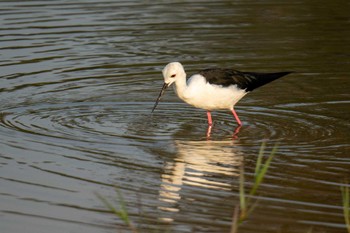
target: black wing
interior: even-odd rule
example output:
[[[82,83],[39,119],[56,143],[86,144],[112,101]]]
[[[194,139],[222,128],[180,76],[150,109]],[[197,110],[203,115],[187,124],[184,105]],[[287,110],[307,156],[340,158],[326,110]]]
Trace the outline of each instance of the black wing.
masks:
[[[251,91],[272,81],[291,73],[291,72],[264,73],[246,72],[242,72],[237,70],[231,69],[227,69],[214,68],[210,69],[204,69],[198,73],[205,77],[207,81],[211,84],[221,85],[225,87],[232,85],[237,85],[241,89],[243,89],[247,91]]]

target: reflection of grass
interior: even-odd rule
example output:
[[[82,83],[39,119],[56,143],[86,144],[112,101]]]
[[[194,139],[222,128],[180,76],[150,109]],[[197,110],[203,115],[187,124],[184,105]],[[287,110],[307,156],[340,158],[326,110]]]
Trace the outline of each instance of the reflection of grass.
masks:
[[[132,223],[130,220],[126,207],[126,205],[123,197],[121,193],[118,188],[116,188],[117,198],[118,203],[120,207],[119,209],[117,208],[104,197],[97,193],[96,194],[96,195],[110,211],[118,217],[128,226],[131,231],[131,232],[136,233],[138,232],[136,228]]]
[[[257,202],[251,203],[251,196],[257,195],[256,193],[265,176],[268,169],[277,149],[277,145],[275,145],[264,164],[262,161],[265,150],[265,141],[261,146],[258,157],[255,169],[254,178],[254,182],[253,186],[249,192],[249,197],[246,196],[244,185],[245,181],[244,180],[244,171],[243,166],[241,166],[239,186],[239,191],[240,203],[239,207],[235,208],[232,221],[231,233],[236,233],[239,225],[245,220],[246,220],[249,215],[255,207]]]
[[[346,226],[348,233],[350,233],[350,195],[349,188],[348,184],[345,183],[345,185],[340,187],[341,188],[342,198],[343,210],[345,221]]]

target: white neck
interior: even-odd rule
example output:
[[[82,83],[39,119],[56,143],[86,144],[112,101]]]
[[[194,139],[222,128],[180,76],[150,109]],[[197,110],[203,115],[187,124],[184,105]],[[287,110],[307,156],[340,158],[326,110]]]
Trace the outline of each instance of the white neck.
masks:
[[[186,77],[186,73],[185,73],[180,77],[179,77],[176,79],[174,89],[179,98],[184,99],[184,94],[187,88]]]

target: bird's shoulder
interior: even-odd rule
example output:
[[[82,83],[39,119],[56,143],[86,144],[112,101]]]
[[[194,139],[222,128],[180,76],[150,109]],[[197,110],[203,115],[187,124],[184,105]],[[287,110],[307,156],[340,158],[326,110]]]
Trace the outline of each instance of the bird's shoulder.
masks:
[[[203,76],[210,84],[221,85],[225,87],[233,85],[237,85],[239,88],[244,89],[255,79],[254,75],[251,75],[234,69],[214,68],[208,68],[210,69],[205,69],[200,71],[199,74]]]

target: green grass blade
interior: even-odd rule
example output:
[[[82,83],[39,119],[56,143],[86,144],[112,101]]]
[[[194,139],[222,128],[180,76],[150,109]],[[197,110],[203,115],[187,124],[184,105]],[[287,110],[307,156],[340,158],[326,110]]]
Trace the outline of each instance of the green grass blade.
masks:
[[[240,219],[245,218],[246,212],[246,199],[245,194],[244,181],[245,183],[244,174],[244,169],[243,165],[241,165],[240,170],[239,188],[240,206],[241,213],[240,215]]]
[[[126,204],[122,195],[120,191],[116,188],[117,197],[118,199],[117,200],[120,207],[120,209],[115,208],[106,198],[102,196],[98,193],[95,193],[95,194],[107,208],[114,214],[118,217],[130,228],[131,232],[135,233],[139,232],[137,230],[131,222],[127,211]]]
[[[340,187],[342,195],[343,209],[344,217],[346,226],[348,233],[350,233],[350,208],[349,210],[350,204],[350,195],[349,188],[346,183],[345,186],[342,186]]]
[[[277,143],[272,150],[268,158],[262,166],[261,164],[261,170],[260,168],[257,175],[255,178],[255,182],[249,194],[250,195],[255,195],[257,190],[261,183],[264,178],[265,175],[275,154],[278,148]]]
[[[254,175],[254,183],[252,188],[249,193],[249,197],[246,197],[245,188],[245,179],[244,168],[243,163],[240,167],[239,186],[239,190],[240,208],[236,207],[233,216],[232,220],[232,224],[230,233],[236,233],[239,226],[251,213],[257,205],[258,201],[256,201],[252,204],[250,204],[250,196],[254,196],[266,173],[277,150],[278,146],[276,143],[265,163],[262,162],[266,144],[267,143],[263,142],[259,151],[256,165]],[[237,216],[239,211],[239,219]]]
[[[119,210],[121,217],[121,219],[129,225],[130,223],[129,217],[126,206],[124,199],[119,189],[116,188],[116,192],[118,197],[118,202],[120,206],[120,210]]]
[[[247,211],[247,216],[249,216],[253,210],[254,210],[257,205],[259,201],[257,199],[249,208]]]
[[[265,150],[266,142],[263,142],[261,145],[258,156],[256,164],[254,176],[256,180],[256,178],[261,168],[262,158]]]
[[[95,194],[105,206],[108,209],[119,217],[120,217],[119,215],[119,211],[104,197],[99,194],[100,193],[95,193]]]

